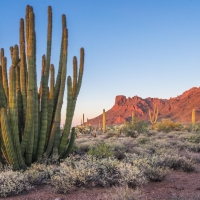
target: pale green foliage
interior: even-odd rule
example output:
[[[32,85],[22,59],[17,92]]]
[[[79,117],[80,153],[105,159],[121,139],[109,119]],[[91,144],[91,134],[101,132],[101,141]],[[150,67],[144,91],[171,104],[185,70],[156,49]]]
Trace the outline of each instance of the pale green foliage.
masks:
[[[199,134],[196,134],[192,135],[186,138],[186,140],[192,143],[200,143],[200,135]]]
[[[169,119],[162,119],[162,121],[157,123],[158,124],[155,124],[154,128],[159,131],[163,131],[163,132],[167,133],[171,131],[178,131],[183,130],[183,128],[182,124],[178,123],[179,122],[174,122]]]
[[[125,133],[126,136],[136,137],[138,134],[148,132],[148,123],[144,121],[141,121],[136,118],[134,121],[134,123],[130,122],[127,122],[123,127],[121,131],[124,133]]]
[[[135,154],[126,154],[126,159],[125,157],[126,162],[131,163],[132,165],[137,167],[143,172],[146,177],[147,178],[152,181],[159,181],[163,180],[165,176],[166,176],[169,171],[169,169],[165,166],[159,164],[161,158],[159,159],[154,156],[150,156],[146,157],[139,156]]]
[[[0,197],[3,196],[5,197],[8,196],[21,193],[22,191],[31,189],[31,185],[28,178],[27,174],[23,174],[25,173],[15,171],[15,172],[11,170],[7,170],[9,171],[1,172],[0,175]]]
[[[49,181],[50,177],[54,175],[56,170],[56,167],[52,165],[48,165],[36,163],[35,163],[30,166],[32,167],[29,167],[27,171],[24,172],[28,177],[30,183],[34,185],[42,184],[50,182]]]
[[[98,186],[109,187],[113,185],[123,185],[127,184],[133,187],[135,187],[146,183],[146,179],[144,175],[137,167],[117,161],[116,159],[111,158],[97,159],[93,157],[89,156],[85,156],[81,158],[76,156],[75,157],[67,159],[61,165],[58,169],[56,173],[51,178],[51,184],[55,187],[57,191],[66,193],[74,186],[84,186],[89,185]]]
[[[92,146],[90,149],[87,153],[89,155],[96,156],[94,157],[101,158],[106,158],[111,157],[113,156],[113,152],[110,146],[104,143],[100,143],[95,146]]]
[[[148,140],[148,138],[144,136],[140,136],[136,138],[137,143],[141,144],[145,144]]]

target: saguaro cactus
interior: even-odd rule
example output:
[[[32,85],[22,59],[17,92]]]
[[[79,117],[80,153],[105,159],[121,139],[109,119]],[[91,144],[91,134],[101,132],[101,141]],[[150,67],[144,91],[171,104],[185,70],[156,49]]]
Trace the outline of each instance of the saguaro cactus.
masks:
[[[153,129],[155,124],[156,124],[158,116],[158,108],[154,103],[153,107],[153,111],[152,113],[150,109],[149,108],[149,113],[150,121],[152,125],[152,127]]]
[[[195,114],[196,110],[194,109],[192,109],[192,130],[195,130]]]
[[[83,113],[83,117],[82,122],[84,126],[85,120],[84,119],[84,115]]]
[[[132,112],[132,124],[136,123],[135,122],[135,115],[133,110]]]
[[[12,61],[12,65],[10,69],[9,82],[9,88],[8,85],[6,62],[6,57],[4,57],[4,50],[1,48],[0,61],[0,146],[2,154],[7,163],[12,165],[16,170],[25,168],[38,159],[42,157],[44,153],[49,157],[54,155],[59,159],[68,156],[75,140],[75,128],[70,129],[75,109],[77,98],[81,87],[84,65],[84,49],[80,48],[80,66],[78,71],[77,64],[77,58],[73,57],[73,81],[69,75],[67,78],[67,100],[66,119],[63,132],[60,132],[61,111],[66,83],[67,62],[68,30],[66,26],[66,16],[62,14],[62,35],[60,53],[60,57],[58,73],[55,84],[54,66],[51,62],[52,24],[52,8],[48,6],[48,16],[47,47],[46,54],[42,58],[42,72],[39,91],[38,93],[36,67],[36,45],[35,18],[34,12],[32,6],[27,6],[26,10],[25,25],[24,24],[24,19],[20,19],[20,50],[18,50],[18,44],[10,48],[10,52]],[[50,87],[48,86],[49,78],[50,73]]]
[[[103,114],[102,125],[102,129],[105,134],[106,131],[106,113],[104,108],[103,110]]]

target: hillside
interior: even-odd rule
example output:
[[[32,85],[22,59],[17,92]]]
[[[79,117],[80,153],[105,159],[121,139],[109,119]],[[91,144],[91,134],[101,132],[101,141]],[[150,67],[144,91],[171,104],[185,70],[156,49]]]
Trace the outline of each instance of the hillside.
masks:
[[[168,99],[150,98],[150,97],[143,99],[141,97],[135,96],[131,98],[130,97],[126,98],[126,96],[120,95],[116,96],[114,105],[111,109],[106,112],[106,119],[107,125],[124,123],[126,121],[131,118],[132,112],[134,112],[137,118],[143,120],[149,120],[148,111],[149,107],[152,111],[155,103],[158,107],[159,112],[158,119],[159,120],[163,118],[170,118],[173,120],[181,122],[191,122],[191,115],[192,109],[196,109],[196,121],[200,121],[200,87],[193,87],[182,94],[176,97]],[[96,126],[99,122],[99,119],[102,123],[102,114],[92,119],[89,119],[89,123]]]

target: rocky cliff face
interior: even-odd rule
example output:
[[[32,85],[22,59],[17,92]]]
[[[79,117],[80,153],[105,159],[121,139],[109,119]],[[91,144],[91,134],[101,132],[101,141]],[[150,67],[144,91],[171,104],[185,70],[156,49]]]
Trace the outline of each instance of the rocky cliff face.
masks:
[[[200,87],[195,87],[186,91],[181,95],[174,98],[167,99],[151,98],[150,97],[143,99],[137,96],[126,98],[126,96],[120,95],[116,96],[114,105],[111,109],[106,112],[106,119],[107,125],[114,124],[120,124],[125,122],[131,118],[133,112],[138,119],[145,120],[149,120],[148,111],[149,109],[153,110],[153,106],[155,103],[158,107],[159,113],[158,117],[158,121],[164,118],[169,118],[175,121],[184,122],[191,122],[191,117],[192,109],[196,109],[196,121],[200,121]],[[102,115],[101,115],[89,120],[89,123],[93,125],[99,125],[99,119],[102,123]]]

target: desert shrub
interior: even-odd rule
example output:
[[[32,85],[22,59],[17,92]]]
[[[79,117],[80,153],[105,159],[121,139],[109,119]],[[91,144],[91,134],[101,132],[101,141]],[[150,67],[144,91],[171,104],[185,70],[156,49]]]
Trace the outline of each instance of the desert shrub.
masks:
[[[77,143],[78,151],[84,152],[88,152],[92,145],[93,146],[94,146],[98,143],[95,141],[85,141],[87,142],[83,142],[78,144]]]
[[[106,187],[123,185],[127,184],[132,187],[136,187],[145,183],[146,183],[146,178],[143,173],[137,166],[133,166],[129,164],[121,162],[113,158],[106,158],[100,159],[87,155],[81,157],[79,156],[75,156],[68,158],[62,163],[60,167],[58,167],[54,175],[51,176],[51,184],[55,187],[56,191],[66,193],[75,186],[101,186]]]
[[[180,169],[186,172],[189,172],[194,171],[194,161],[185,157],[186,156],[176,155],[162,155],[163,159],[164,157],[163,165],[164,165],[171,168],[172,169]]]
[[[105,193],[101,194],[97,196],[97,200],[104,200],[102,199],[108,200],[106,199],[113,200],[139,200],[143,198],[142,195],[141,191],[137,189],[134,190],[128,187],[128,185],[126,185],[124,186],[113,187],[112,190],[110,190]]]
[[[88,126],[86,125],[82,125],[76,126],[75,130],[76,128],[76,132],[77,136],[82,135],[83,135],[87,134],[85,135],[89,134],[95,130],[96,128],[90,124]]]
[[[34,185],[45,184],[43,183],[48,183],[50,179],[50,177],[54,175],[58,166],[59,165],[47,165],[38,163],[34,163],[23,173],[26,174],[28,178],[30,183]]]
[[[193,152],[186,150],[181,152],[180,153],[181,156],[185,156],[187,159],[192,160],[196,163],[200,163],[200,154],[198,153]]]
[[[75,186],[83,186],[91,184],[94,186],[110,186],[114,185],[119,184],[120,175],[119,171],[117,167],[118,162],[116,160],[108,159],[95,159],[90,156],[85,156],[80,159],[74,160],[69,160],[62,163],[57,172],[51,178],[51,184],[55,187],[56,191],[64,193],[66,193],[72,188]]]
[[[10,165],[5,164],[5,165],[2,163],[0,163],[0,173],[2,173],[10,170],[11,172],[12,170],[12,166]]]
[[[109,131],[109,133],[107,130],[106,137],[106,138],[115,137],[119,137],[120,135],[120,133],[118,132],[113,132]]]
[[[75,155],[77,156],[71,156],[63,161],[57,169],[54,175],[51,176],[51,185],[54,187],[57,192],[66,193],[75,186],[79,187],[82,186],[90,184],[91,181],[97,176],[97,172],[95,166],[92,161],[91,156],[81,156]]]
[[[120,181],[121,185],[126,185],[126,184],[130,187],[135,188],[144,184],[148,181],[147,180],[143,172],[144,171],[138,170],[140,169],[136,166],[132,165],[129,163],[122,163],[122,161],[119,165],[119,168],[121,176],[122,177]]]
[[[27,175],[23,173],[18,171],[18,172],[10,170],[8,170],[0,173],[0,196],[3,197],[4,197],[21,193],[22,191],[31,189],[31,185],[29,181],[29,179]]]
[[[148,128],[148,123],[144,121],[141,121],[137,119],[136,120],[135,118],[134,123],[130,122],[127,122],[122,129],[122,132],[125,133],[126,136],[136,137],[138,134],[147,132],[148,131],[147,126]]]
[[[188,141],[192,143],[200,143],[200,135],[199,134],[196,134],[189,136],[185,139]]]
[[[184,124],[184,130],[186,130],[188,132],[198,132],[199,134],[200,130],[200,123],[198,122],[197,122],[194,124],[190,123]]]
[[[117,147],[116,145],[113,150],[113,154],[116,159],[121,160],[125,157],[125,154],[127,151],[125,147],[120,148],[119,146]]]
[[[142,155],[130,154],[126,154],[125,162],[127,162],[133,165],[134,166],[138,167],[139,170],[144,174],[146,178],[152,181],[162,181],[169,171],[168,167],[165,166],[161,164],[162,162],[162,157],[156,156],[153,155],[153,156],[146,154],[148,155]]]
[[[186,149],[192,152],[200,152],[200,144],[199,143],[197,144],[198,143],[193,143],[186,141],[184,142],[179,142],[177,146],[179,149],[180,150],[186,150]]]
[[[171,131],[179,131],[183,129],[183,128],[182,124],[178,123],[179,122],[174,122],[169,119],[162,119],[162,121],[157,123],[155,126],[155,129],[159,130],[157,131],[162,131],[166,133],[170,132]]]
[[[107,158],[113,156],[113,152],[111,148],[112,147],[102,142],[98,144],[99,145],[93,146],[91,147],[87,153],[89,155],[96,156],[94,157],[101,158]]]
[[[162,164],[163,160],[162,157],[154,155],[152,156],[147,156],[141,159],[139,159],[133,164],[135,165],[141,168],[141,169],[149,180],[154,181],[162,181],[166,175],[167,175],[169,171],[168,167],[167,167]]]
[[[144,136],[140,136],[136,138],[136,142],[140,144],[145,144],[148,140],[148,138]]]

